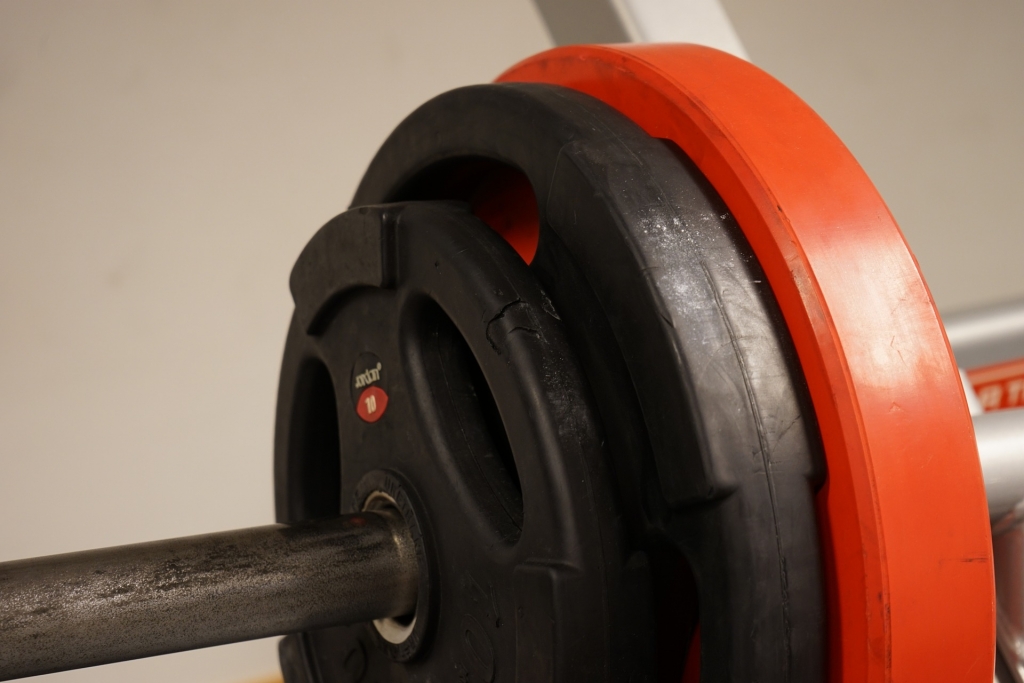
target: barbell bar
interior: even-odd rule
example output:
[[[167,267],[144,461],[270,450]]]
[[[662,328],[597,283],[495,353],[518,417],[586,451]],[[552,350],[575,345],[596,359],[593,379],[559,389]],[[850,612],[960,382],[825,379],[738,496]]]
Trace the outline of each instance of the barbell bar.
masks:
[[[288,525],[274,525],[0,563],[0,681],[344,624],[396,617],[412,613],[416,602],[418,571],[415,543],[398,511],[383,509]]]

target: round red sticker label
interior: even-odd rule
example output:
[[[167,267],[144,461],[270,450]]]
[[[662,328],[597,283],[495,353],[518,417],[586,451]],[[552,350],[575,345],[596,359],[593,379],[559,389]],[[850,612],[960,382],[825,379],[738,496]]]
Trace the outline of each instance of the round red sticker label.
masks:
[[[358,398],[356,408],[358,416],[366,422],[371,423],[378,421],[383,415],[386,409],[388,402],[388,396],[386,392],[378,386],[370,386],[363,391]]]

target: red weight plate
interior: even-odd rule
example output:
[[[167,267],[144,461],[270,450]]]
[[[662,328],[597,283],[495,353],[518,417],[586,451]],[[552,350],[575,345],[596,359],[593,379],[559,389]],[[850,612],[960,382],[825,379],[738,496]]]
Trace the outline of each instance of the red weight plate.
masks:
[[[831,681],[991,682],[994,668],[995,622],[992,553],[986,501],[971,421],[952,356],[930,293],[890,212],[855,159],[823,121],[787,88],[749,63],[713,49],[688,44],[562,47],[530,58],[503,74],[498,80],[560,84],[592,95],[619,110],[655,137],[671,139],[688,154],[717,189],[737,219],[766,272],[792,334],[809,385],[826,452],[828,479],[818,501],[828,593]]]
[[[502,236],[528,264],[532,262],[537,250],[539,237],[539,222],[537,204],[531,185],[523,173],[509,167],[499,167],[489,170],[477,184],[469,199],[472,212]]]

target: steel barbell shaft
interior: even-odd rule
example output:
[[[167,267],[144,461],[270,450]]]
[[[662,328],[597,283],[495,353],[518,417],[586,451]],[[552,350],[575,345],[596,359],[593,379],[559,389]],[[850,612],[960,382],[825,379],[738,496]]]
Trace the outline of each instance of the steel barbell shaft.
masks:
[[[0,681],[53,672],[410,613],[415,607],[418,577],[416,550],[410,534],[397,512],[365,513],[328,520],[262,527],[0,563]]]
[[[993,523],[997,522],[1024,502],[1024,408],[1012,408],[975,415],[973,420],[990,513]]]
[[[971,368],[1019,358],[1024,347],[1024,299],[994,306],[947,316],[944,321],[946,334],[960,367]]]

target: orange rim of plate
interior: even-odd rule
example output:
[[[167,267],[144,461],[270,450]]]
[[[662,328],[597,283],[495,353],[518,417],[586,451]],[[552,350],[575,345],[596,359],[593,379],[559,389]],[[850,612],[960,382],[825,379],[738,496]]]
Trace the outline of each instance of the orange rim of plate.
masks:
[[[792,335],[809,388],[824,445],[828,477],[816,500],[826,580],[830,681],[992,682],[995,646],[995,599],[989,519],[973,429],[955,364],[930,292],[895,220],[861,167],[831,129],[794,93],[752,64],[709,47],[681,45],[572,46],[540,53],[509,69],[498,81],[555,83],[589,94],[617,109],[654,137],[674,140],[704,173],[734,214],[766,273]]]

